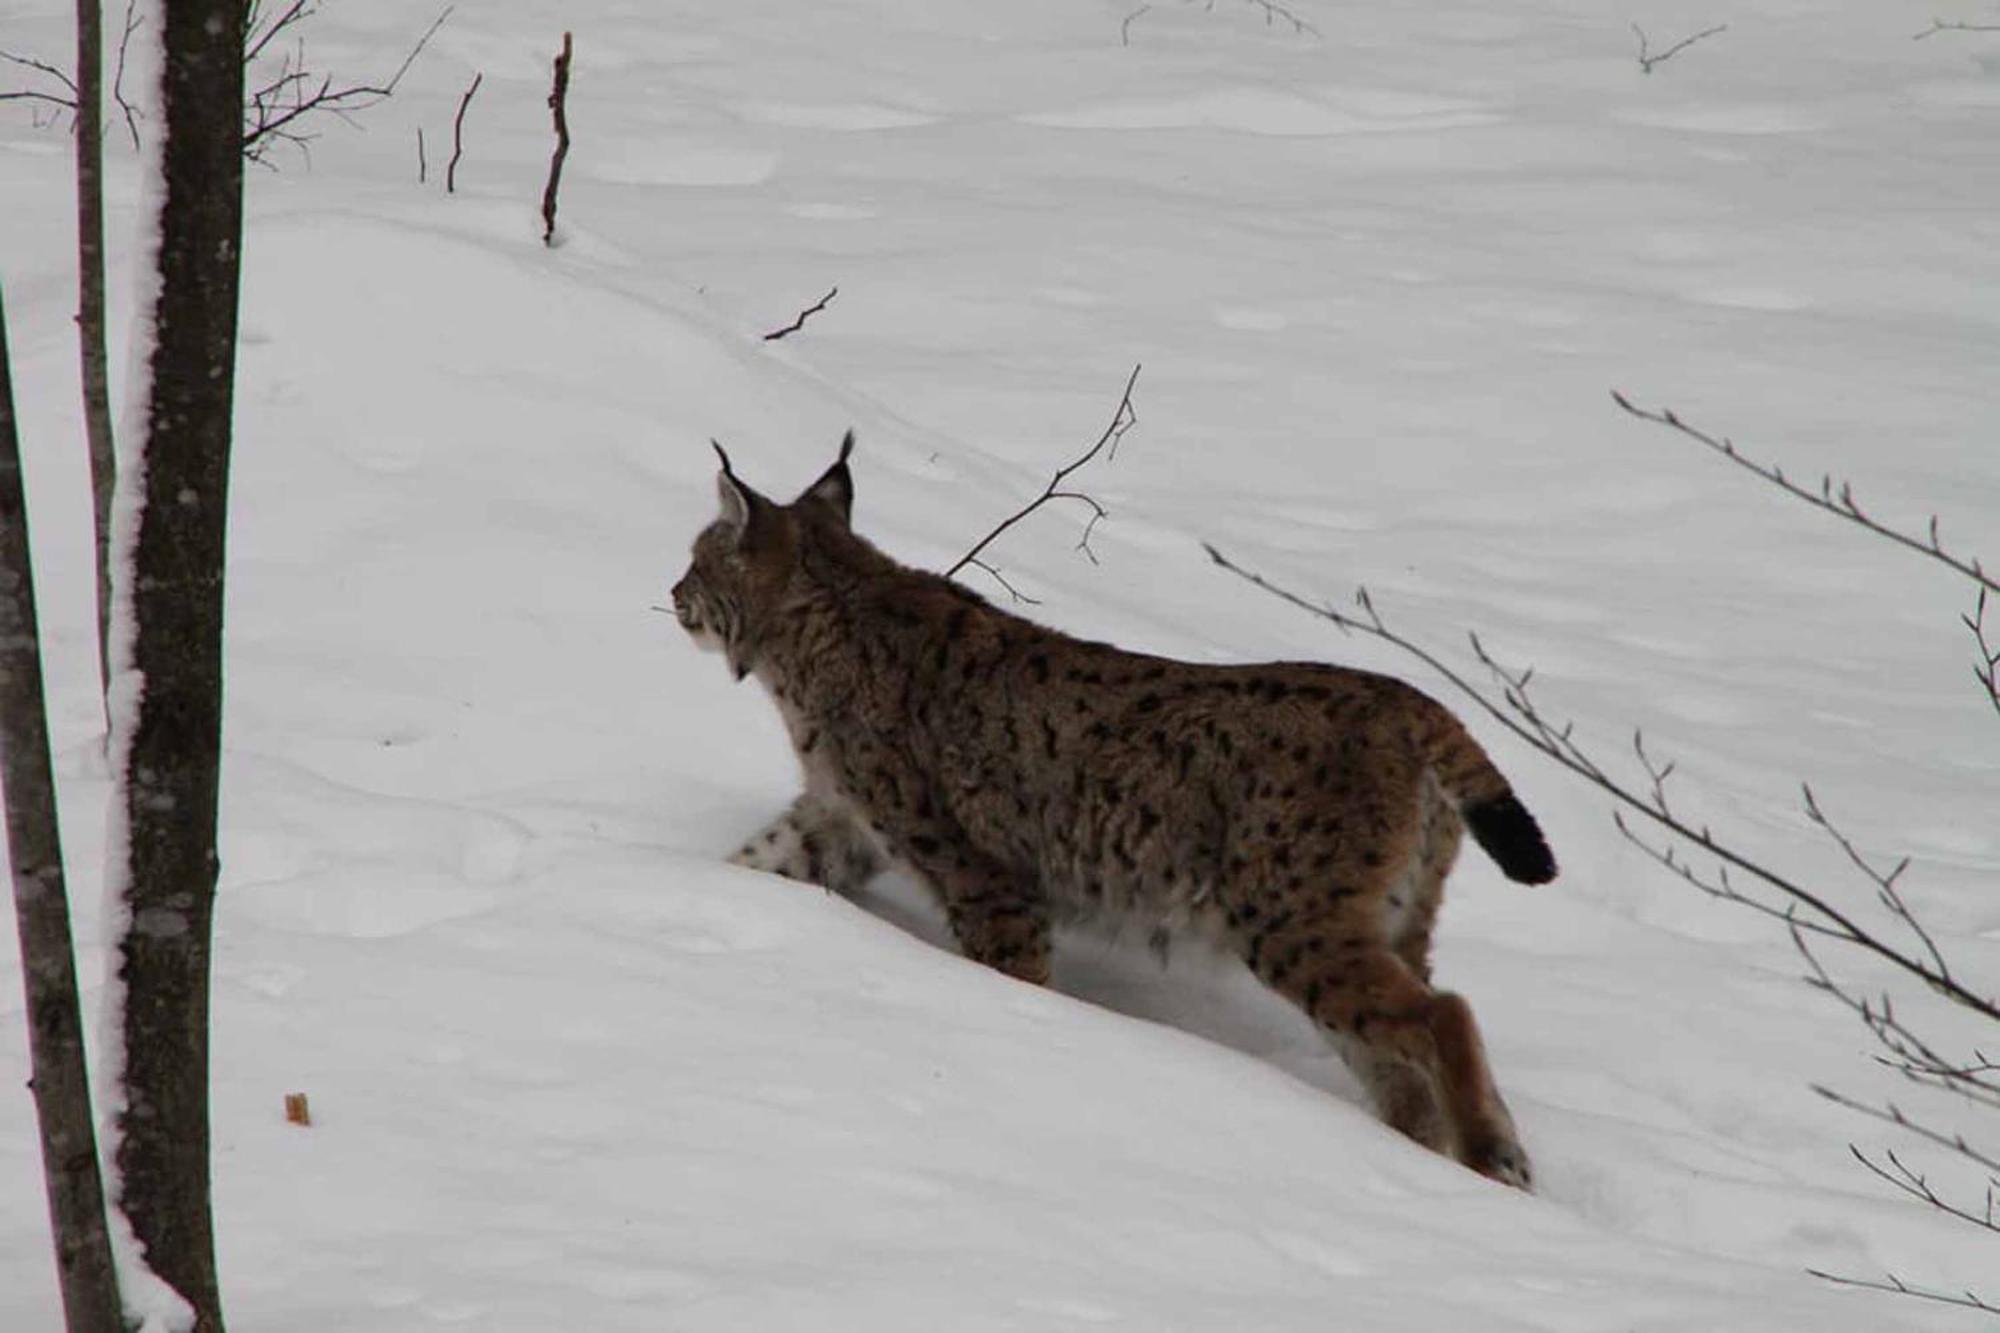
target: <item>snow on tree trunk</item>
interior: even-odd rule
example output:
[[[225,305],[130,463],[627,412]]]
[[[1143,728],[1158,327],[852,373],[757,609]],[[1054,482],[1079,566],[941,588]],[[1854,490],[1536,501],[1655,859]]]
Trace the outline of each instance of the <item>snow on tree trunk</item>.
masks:
[[[119,901],[116,985],[121,1083],[115,1158],[118,1202],[150,1269],[191,1307],[194,1333],[221,1333],[223,1326],[214,1256],[209,1170],[208,1007],[212,910],[217,877],[216,824],[220,751],[224,545],[241,237],[243,5],[240,0],[176,0],[160,6],[162,139],[158,167],[157,290],[151,312],[142,427],[122,470],[120,555],[128,559],[115,607],[131,624],[114,627],[113,750],[119,793],[109,876]]]

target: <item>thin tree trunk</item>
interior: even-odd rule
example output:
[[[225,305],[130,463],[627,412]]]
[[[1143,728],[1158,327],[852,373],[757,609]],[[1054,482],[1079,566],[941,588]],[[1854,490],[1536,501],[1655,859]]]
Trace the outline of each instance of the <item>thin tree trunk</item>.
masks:
[[[244,3],[240,0],[170,0],[164,11],[162,186],[157,262],[159,277],[143,455],[143,493],[130,578],[130,661],[142,690],[117,767],[125,814],[123,890],[130,922],[119,944],[126,1107],[119,1122],[120,1201],[153,1271],[194,1308],[196,1333],[223,1333],[214,1257],[209,1165],[208,1062],[210,942],[218,860],[216,845],[222,690],[223,569],[241,238]]]
[[[116,469],[109,402],[107,361],[102,162],[102,29],[100,0],[77,0],[76,116],[79,299],[78,320],[83,404],[94,505],[100,688],[108,698],[109,670],[108,635],[111,598],[109,544],[111,509]]]
[[[29,1023],[31,1069],[57,1267],[68,1333],[119,1333],[121,1312],[108,1235],[96,1146],[48,737],[27,520],[5,332],[4,306],[0,304],[0,775]]]

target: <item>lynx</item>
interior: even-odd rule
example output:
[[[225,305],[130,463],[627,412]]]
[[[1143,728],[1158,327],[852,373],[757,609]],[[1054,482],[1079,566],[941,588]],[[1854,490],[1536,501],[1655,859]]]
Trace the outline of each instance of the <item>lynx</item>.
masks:
[[[965,955],[1032,984],[1049,979],[1053,924],[1093,916],[1138,921],[1167,937],[1198,935],[1219,941],[1329,1036],[1395,1130],[1492,1178],[1527,1190],[1531,1167],[1491,1075],[1470,1006],[1429,983],[1432,925],[1465,828],[1513,880],[1545,883],[1557,867],[1536,823],[1462,724],[1441,704],[1394,678],[1321,664],[1207,665],[1164,659],[1069,637],[1003,611],[943,577],[899,564],[851,530],[850,432],[831,468],[787,506],[769,500],[740,481],[719,446],[721,515],[695,539],[689,570],[672,591],[678,621],[701,646],[720,651],[737,680],[754,675],[779,707],[804,773],[804,791],[784,814],[730,858],[738,864],[848,892],[891,863],[904,866],[932,888]]]

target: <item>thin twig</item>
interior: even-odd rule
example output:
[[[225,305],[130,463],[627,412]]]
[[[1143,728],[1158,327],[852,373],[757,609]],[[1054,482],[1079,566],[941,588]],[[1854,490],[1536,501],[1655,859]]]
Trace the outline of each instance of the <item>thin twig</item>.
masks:
[[[837,296],[838,290],[837,284],[817,302],[801,311],[789,324],[761,335],[764,341],[773,341],[780,340],[802,329],[807,320],[813,315],[825,309],[830,302]]]
[[[0,60],[34,70],[57,79],[68,91],[68,99],[62,99],[50,94],[39,95],[45,100],[57,101],[73,109],[76,103],[77,87],[72,78],[61,68],[38,59],[0,50]],[[17,97],[24,94],[14,93],[6,96]]]
[[[1396,646],[1431,667],[1518,739],[1610,795],[1619,805],[1791,900],[1792,908],[1780,909],[1744,897],[1731,888],[1721,893],[1785,920],[1793,920],[1793,908],[1804,908],[1817,914],[1817,919],[1797,923],[1882,958],[1946,998],[1989,1019],[2000,1022],[2000,1001],[1979,994],[1933,968],[1926,958],[1905,953],[1879,939],[1823,897],[1788,876],[1752,860],[1716,839],[1706,827],[1697,827],[1606,771],[1579,747],[1568,724],[1557,727],[1542,714],[1528,695],[1529,672],[1511,673],[1489,656],[1475,634],[1470,641],[1477,657],[1502,685],[1502,702],[1498,702],[1421,645],[1390,629],[1378,614],[1365,587],[1356,596],[1365,618],[1348,615],[1284,588],[1235,563],[1212,545],[1203,544],[1214,563],[1277,597],[1349,631],[1360,632]],[[1648,779],[1656,788],[1665,778],[1652,772]],[[1678,862],[1666,862],[1684,876]]]
[[[1727,30],[1728,24],[1714,26],[1685,38],[1657,54],[1650,54],[1647,36],[1637,23],[1632,23],[1632,29],[1639,40],[1637,58],[1643,73],[1650,74],[1655,66],[1670,59],[1689,46]]]
[[[1996,713],[2000,713],[2000,645],[1988,638],[1985,616],[1988,598],[1987,588],[1981,587],[1978,592],[1974,612],[1960,618],[1974,638],[1981,660],[1974,668],[1975,677],[1983,688]]]
[[[345,118],[391,97],[406,73],[456,7],[448,4],[412,47],[390,78],[383,83],[334,88],[331,76],[316,76],[306,70],[303,41],[281,59],[276,74],[246,95],[243,150],[246,160],[269,166],[266,158],[271,142],[288,142],[303,150],[313,137],[294,128],[303,118],[322,113]],[[317,12],[306,0],[296,0],[260,30],[255,29],[245,54],[246,66],[257,59],[277,36]]]
[[[1635,417],[1671,428],[1818,509],[1854,523],[1897,544],[1927,556],[1951,568],[1991,592],[2000,593],[2000,581],[1986,573],[1980,559],[1955,556],[1942,544],[1937,516],[1930,517],[1927,537],[1918,538],[1869,517],[1860,507],[1849,482],[1823,474],[1818,491],[1792,481],[1779,466],[1761,464],[1741,453],[1728,437],[1716,437],[1687,424],[1671,409],[1647,410],[1637,407],[1620,392],[1612,391],[1612,398],[1622,409]]]
[[[1297,35],[1319,35],[1319,30],[1314,26],[1281,4],[1276,3],[1272,0],[1245,0],[1263,11],[1267,27],[1279,20],[1289,23]]]
[[[425,140],[423,128],[419,125],[416,130],[417,152],[419,167],[419,184],[427,183],[427,161],[425,149]]]
[[[476,72],[474,78],[463,95],[458,106],[453,125],[453,151],[447,167],[446,185],[447,193],[455,193],[455,172],[463,150],[462,131],[467,109],[483,80],[483,72]]]
[[[1028,601],[979,556],[998,537],[1040,507],[1054,499],[1081,500],[1093,510],[1093,517],[1078,548],[1096,560],[1088,545],[1090,530],[1107,513],[1097,501],[1079,492],[1061,490],[1062,484],[1074,473],[1107,449],[1114,457],[1118,442],[1138,420],[1132,401],[1132,393],[1142,367],[1136,363],[1129,376],[1110,422],[1094,443],[1073,461],[1057,469],[1041,494],[999,523],[944,572],[947,579],[968,565],[973,565],[992,575],[1019,600]]]
[[[1944,21],[1933,18],[1931,27],[1912,36],[1912,40],[1923,40],[1942,32],[1951,31],[1974,32],[1989,32],[2000,31],[2000,24],[1982,24],[1959,21]]]
[[[1125,16],[1121,23],[1121,46],[1130,46],[1130,29],[1133,22],[1151,10],[1152,5],[1148,3],[1140,6]]]
[[[1823,1280],[1842,1285],[1885,1292],[1967,1308],[1989,1313],[2000,1314],[2000,1308],[1989,1304],[1970,1291],[1957,1295],[1908,1285],[1892,1274],[1887,1274],[1883,1281],[1858,1279],[1809,1268],[1808,1273]]]
[[[130,40],[137,29],[143,25],[144,19],[137,11],[138,0],[128,0],[117,53],[112,89],[113,100],[120,109],[135,152],[141,147],[138,123],[143,114],[123,95],[122,81],[126,66]]]
[[[2000,1220],[1996,1220],[1996,1197],[1994,1184],[1987,1184],[1982,1208],[1978,1210],[1954,1202],[1940,1195],[1930,1184],[1926,1175],[1907,1164],[1891,1149],[1884,1150],[1885,1166],[1850,1143],[1850,1153],[1862,1166],[1898,1190],[1941,1212],[1986,1231],[2000,1233]]]
[[[572,51],[572,34],[565,30],[560,51],[554,59],[552,91],[547,103],[552,112],[557,144],[552,157],[542,203],[542,215],[545,223],[544,244],[552,247],[561,172],[570,144],[566,115],[566,98],[570,74]]]

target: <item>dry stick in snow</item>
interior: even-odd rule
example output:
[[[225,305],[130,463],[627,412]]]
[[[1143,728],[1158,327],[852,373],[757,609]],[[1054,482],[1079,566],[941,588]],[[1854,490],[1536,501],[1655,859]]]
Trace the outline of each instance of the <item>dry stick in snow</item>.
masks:
[[[552,112],[557,144],[553,154],[542,203],[542,214],[545,224],[544,245],[553,245],[553,234],[557,209],[557,197],[562,169],[570,144],[566,115],[566,99],[572,55],[572,34],[566,31],[563,35],[562,47],[554,60],[553,87],[547,102]]]
[[[427,162],[425,150],[425,140],[423,128],[419,126],[416,130],[417,151],[419,167],[419,184],[427,183]]]
[[[1017,600],[1036,605],[1036,600],[1021,593],[993,566],[980,558],[981,552],[1007,530],[1050,501],[1064,499],[1080,502],[1091,510],[1091,517],[1076,547],[1095,563],[1096,558],[1088,543],[1096,524],[1108,513],[1097,500],[1084,492],[1059,489],[1068,478],[1103,451],[1114,457],[1118,443],[1138,420],[1132,401],[1132,393],[1142,367],[1136,363],[1128,378],[1110,423],[1090,447],[1070,463],[1056,470],[1041,495],[999,523],[944,573],[948,579],[968,565],[981,569],[998,582]]]
[[[1631,27],[1638,39],[1637,59],[1644,73],[1650,74],[1655,66],[1670,59],[1689,46],[1727,30],[1728,24],[1717,25],[1685,38],[1657,54],[1650,54],[1647,36],[1635,22]]]
[[[447,193],[455,193],[455,171],[463,152],[462,130],[467,109],[483,79],[483,72],[476,72],[473,80],[460,100],[453,124],[453,151],[447,167],[446,185]]]
[[[120,1304],[111,1257],[91,1106],[49,746],[20,454],[5,337],[4,310],[0,310],[0,774],[29,1032],[33,1089],[66,1328],[72,1333],[119,1333]]]
[[[801,311],[790,324],[761,335],[765,341],[776,341],[801,330],[809,317],[825,309],[832,299],[837,295],[838,287],[836,286],[817,302]]]

